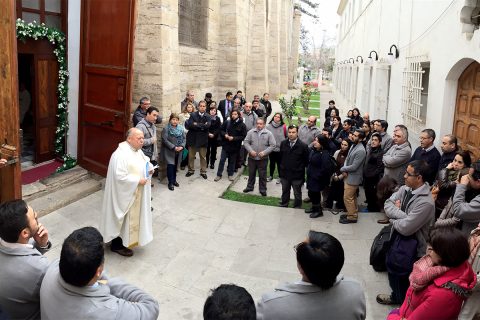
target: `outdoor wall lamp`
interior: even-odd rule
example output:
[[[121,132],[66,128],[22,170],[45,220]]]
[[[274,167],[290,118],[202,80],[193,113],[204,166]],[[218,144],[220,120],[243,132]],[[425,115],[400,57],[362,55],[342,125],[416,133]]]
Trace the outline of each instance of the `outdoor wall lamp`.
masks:
[[[396,45],[395,46],[394,44],[390,46],[389,52],[387,56],[387,61],[389,64],[393,64],[395,61],[395,59],[398,59],[399,55],[399,51]],[[395,49],[394,54],[392,51],[393,47]]]
[[[349,63],[349,60],[344,60],[343,63],[345,64]]]
[[[353,64],[355,63],[355,59],[354,58],[350,58],[349,60],[349,64],[351,60]]]
[[[363,57],[359,55],[359,56],[356,57],[356,61],[362,63],[363,63]],[[360,57],[360,62],[359,60]]]
[[[372,54],[373,53],[375,53],[375,61],[378,61],[378,53],[374,50],[370,51],[370,52],[366,62],[368,64],[372,64],[374,60],[373,61]]]

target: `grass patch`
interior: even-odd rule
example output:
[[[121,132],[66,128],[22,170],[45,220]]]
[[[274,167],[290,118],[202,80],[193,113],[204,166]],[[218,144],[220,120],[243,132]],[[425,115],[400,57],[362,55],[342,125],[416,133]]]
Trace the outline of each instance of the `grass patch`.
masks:
[[[270,206],[278,207],[279,202],[280,198],[268,196],[265,197],[257,195],[237,192],[227,189],[227,191],[223,194],[222,198],[228,200],[254,204]],[[309,207],[309,204],[302,203],[302,209]],[[293,207],[293,200],[290,200],[289,207]]]

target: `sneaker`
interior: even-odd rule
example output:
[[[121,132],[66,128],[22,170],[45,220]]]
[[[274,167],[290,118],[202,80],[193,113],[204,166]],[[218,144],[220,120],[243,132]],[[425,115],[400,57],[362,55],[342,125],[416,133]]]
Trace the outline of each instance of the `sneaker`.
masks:
[[[376,299],[377,303],[385,305],[392,305],[396,303],[393,303],[393,302],[390,294],[378,294],[376,297]]]
[[[215,182],[219,182],[217,181],[221,180],[222,177],[220,176],[216,176],[214,179]]]
[[[228,180],[230,181],[234,181],[234,177],[232,176],[228,176]]]
[[[273,177],[269,176],[271,177],[267,177],[266,181],[269,182],[271,182],[273,179]]]

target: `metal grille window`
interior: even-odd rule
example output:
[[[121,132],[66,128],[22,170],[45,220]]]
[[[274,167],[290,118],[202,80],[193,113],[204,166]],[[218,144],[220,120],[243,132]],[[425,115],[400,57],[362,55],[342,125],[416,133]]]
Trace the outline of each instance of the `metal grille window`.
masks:
[[[406,58],[406,66],[403,73],[402,96],[402,113],[405,127],[406,125],[411,133],[419,133],[424,128],[426,120],[425,118],[427,105],[422,103],[425,99],[424,89],[422,85],[422,81],[425,71],[422,67],[422,62],[425,63],[428,58],[422,55],[423,56],[414,56]]]
[[[205,48],[207,47],[207,38],[208,30],[207,25],[208,21],[207,17],[208,9],[208,0],[179,0],[178,4],[179,20],[179,26],[178,30],[179,34],[179,43],[183,45]]]

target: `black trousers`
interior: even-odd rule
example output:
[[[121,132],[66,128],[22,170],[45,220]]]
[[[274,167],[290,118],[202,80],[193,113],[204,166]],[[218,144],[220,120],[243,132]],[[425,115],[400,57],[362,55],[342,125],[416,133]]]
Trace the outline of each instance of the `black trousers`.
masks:
[[[336,201],[337,205],[336,204],[337,209],[344,209],[345,207],[343,199],[344,191],[344,184],[343,180],[336,181],[332,180],[330,188],[330,191],[329,196],[326,202],[327,206],[332,207],[333,203],[333,201]]]
[[[317,192],[308,190],[308,196],[310,199],[313,207],[314,206],[320,206],[321,202],[321,192],[319,191]]]
[[[247,189],[254,189],[256,178],[256,173],[258,170],[259,180],[259,192],[267,192],[267,183],[266,179],[267,167],[268,157],[260,160],[255,160],[249,157],[248,160],[248,164],[249,176],[247,185]]]
[[[271,152],[269,156],[269,167],[270,177],[273,177],[275,171],[275,167],[277,167],[278,172],[281,159],[281,153],[279,152]]]
[[[218,142],[216,138],[209,138],[208,141],[207,151],[206,156],[207,166],[210,164],[214,165],[215,164],[217,152]]]
[[[295,201],[295,205],[301,204],[302,200],[302,193],[301,189],[303,184],[303,180],[292,180],[284,178],[280,178],[280,180],[282,187],[282,193],[281,200],[282,204],[288,204],[288,203],[290,199],[290,191],[291,187],[293,189]]]
[[[364,177],[363,184],[365,192],[366,199],[368,211],[371,212],[376,212],[380,211],[380,209],[376,194],[377,192],[377,185],[379,181],[379,177]]]

